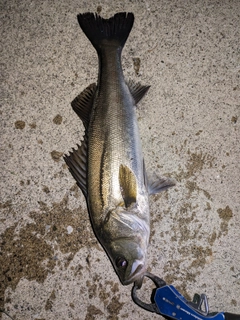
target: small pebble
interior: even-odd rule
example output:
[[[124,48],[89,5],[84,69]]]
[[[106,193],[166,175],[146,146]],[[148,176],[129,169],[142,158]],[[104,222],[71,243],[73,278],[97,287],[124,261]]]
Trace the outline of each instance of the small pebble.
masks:
[[[67,227],[68,234],[71,234],[73,230],[74,229],[70,226]]]

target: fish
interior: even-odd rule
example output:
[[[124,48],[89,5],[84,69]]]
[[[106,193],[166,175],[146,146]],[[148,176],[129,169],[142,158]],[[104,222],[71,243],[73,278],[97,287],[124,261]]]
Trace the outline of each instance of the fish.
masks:
[[[65,162],[85,197],[92,228],[98,240],[107,254],[122,284],[127,285],[134,282],[140,286],[147,268],[147,250],[149,242],[150,230],[149,195],[157,193],[175,184],[172,178],[159,178],[152,182],[148,179],[143,158],[136,114],[136,105],[149,90],[150,86],[144,86],[139,83],[125,82],[121,61],[122,50],[134,23],[134,13],[119,12],[107,20],[96,14],[89,12],[77,15],[79,25],[96,50],[98,57],[99,66],[97,83],[92,83],[77,96],[71,103],[73,109],[82,121],[85,131],[81,144],[64,156]]]

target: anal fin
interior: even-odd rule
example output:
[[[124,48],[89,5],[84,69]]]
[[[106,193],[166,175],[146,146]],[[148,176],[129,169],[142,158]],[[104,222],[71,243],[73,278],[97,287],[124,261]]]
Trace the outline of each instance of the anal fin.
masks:
[[[144,97],[148,90],[149,90],[150,86],[144,86],[139,83],[133,83],[131,80],[128,84],[129,89],[134,100],[136,105],[143,97]]]

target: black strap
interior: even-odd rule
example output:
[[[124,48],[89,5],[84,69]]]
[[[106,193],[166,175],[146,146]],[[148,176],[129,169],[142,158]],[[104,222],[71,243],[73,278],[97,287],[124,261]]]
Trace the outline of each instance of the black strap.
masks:
[[[141,288],[139,287],[134,283],[134,285],[132,288],[132,299],[137,305],[150,312],[160,314],[157,306],[155,303],[155,302],[150,303],[146,303],[140,300],[137,295],[137,290]],[[154,293],[156,289],[162,287],[166,285],[166,282],[157,276],[154,275],[149,272],[147,272],[143,275],[145,276],[152,280],[156,286],[156,287],[153,291],[152,296],[154,296]],[[165,319],[169,319],[171,318],[167,318]]]

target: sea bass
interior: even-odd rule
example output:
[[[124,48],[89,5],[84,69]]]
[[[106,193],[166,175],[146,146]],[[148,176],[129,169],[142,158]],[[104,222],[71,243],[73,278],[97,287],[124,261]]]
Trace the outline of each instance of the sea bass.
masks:
[[[142,279],[146,271],[146,260],[150,229],[149,205],[148,194],[157,193],[174,184],[172,179],[160,179],[151,183],[148,182],[142,152],[135,111],[135,107],[148,90],[150,86],[142,86],[138,84],[127,84],[124,79],[121,63],[121,52],[132,28],[135,16],[131,13],[118,13],[109,19],[105,19],[96,14],[90,13],[84,13],[77,16],[81,28],[97,51],[99,63],[98,82],[90,85],[78,96],[72,101],[72,107],[84,124],[85,134],[81,145],[64,157],[69,169],[86,198],[91,223],[96,236],[108,255],[122,284],[126,285],[134,282],[141,285]]]

